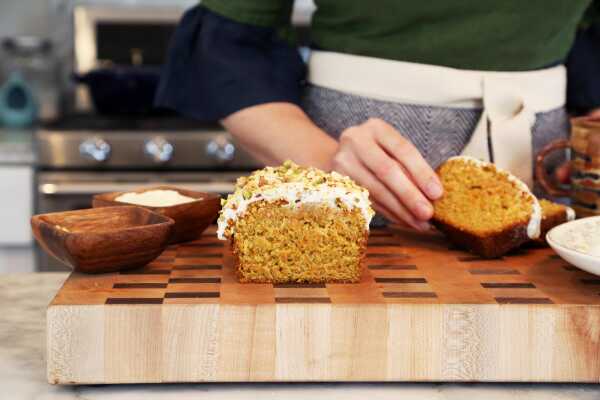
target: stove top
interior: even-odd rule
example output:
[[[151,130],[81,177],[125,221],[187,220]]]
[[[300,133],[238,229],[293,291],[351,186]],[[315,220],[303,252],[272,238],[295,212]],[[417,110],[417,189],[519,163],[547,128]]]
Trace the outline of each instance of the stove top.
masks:
[[[103,116],[92,114],[75,114],[41,127],[36,133],[35,138],[38,151],[38,167],[45,169],[83,169],[110,170],[149,169],[172,170],[223,170],[228,169],[247,170],[256,169],[260,164],[235,143],[235,139],[218,124],[208,124],[171,115],[136,116],[124,117]]]
[[[159,132],[172,131],[201,131],[221,129],[219,123],[206,123],[168,113],[143,116],[136,115],[126,116],[113,116],[94,114],[75,114],[67,115],[59,120],[48,123],[42,126],[42,129],[52,131],[142,131],[146,132],[151,131]]]

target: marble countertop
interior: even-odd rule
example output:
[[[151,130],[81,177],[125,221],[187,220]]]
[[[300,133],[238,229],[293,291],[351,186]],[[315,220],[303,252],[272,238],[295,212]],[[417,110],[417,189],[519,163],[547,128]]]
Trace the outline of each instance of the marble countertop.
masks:
[[[600,385],[560,384],[426,384],[387,383],[353,384],[334,383],[310,384],[181,384],[78,386],[54,386],[47,383],[45,373],[45,308],[66,277],[66,273],[24,273],[0,275],[0,385],[2,393],[12,400],[21,399],[59,400],[78,399],[140,399],[149,400],[176,397],[181,400],[201,398],[205,400],[220,399],[282,399],[295,400],[342,399],[346,400],[372,398],[377,400],[394,399],[461,400],[465,399],[508,400],[549,400],[575,399],[586,400],[600,400]]]
[[[35,158],[33,143],[33,129],[16,129],[0,128],[0,165],[33,165]]]

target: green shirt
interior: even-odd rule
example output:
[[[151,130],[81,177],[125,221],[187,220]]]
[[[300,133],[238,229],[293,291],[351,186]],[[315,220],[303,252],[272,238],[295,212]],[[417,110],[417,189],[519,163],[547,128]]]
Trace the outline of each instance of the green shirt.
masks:
[[[578,24],[591,0],[432,0],[428,1],[388,0],[314,0],[317,8],[313,16],[311,28],[311,39],[316,47],[324,50],[389,59],[446,66],[464,69],[514,71],[538,69],[564,60],[572,44]],[[204,0],[203,4],[212,11],[242,23],[276,28],[284,32],[289,30],[293,0]]]

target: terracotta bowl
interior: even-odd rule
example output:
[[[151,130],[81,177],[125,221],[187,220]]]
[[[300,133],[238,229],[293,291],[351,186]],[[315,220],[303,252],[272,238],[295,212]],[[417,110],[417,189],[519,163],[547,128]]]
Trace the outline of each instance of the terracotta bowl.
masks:
[[[140,207],[129,206],[89,209],[38,215],[32,217],[31,224],[34,236],[44,250],[78,272],[95,273],[102,273],[141,267],[158,257],[167,246],[175,222],[165,216]]]
[[[129,192],[141,193],[152,190],[171,190],[176,191],[185,196],[198,199],[192,202],[173,206],[161,207],[139,206],[173,219],[175,224],[172,236],[170,242],[172,244],[190,241],[198,238],[202,233],[215,219],[220,209],[220,195],[212,193],[191,191],[171,186],[157,186],[131,191]],[[130,205],[133,204],[118,201],[115,199],[126,192],[114,192],[96,195],[93,197],[93,207],[104,207]]]

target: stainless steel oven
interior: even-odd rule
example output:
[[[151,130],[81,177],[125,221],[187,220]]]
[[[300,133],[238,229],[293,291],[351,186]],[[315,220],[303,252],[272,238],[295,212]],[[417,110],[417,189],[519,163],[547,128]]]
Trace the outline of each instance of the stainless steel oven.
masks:
[[[70,81],[68,108],[60,120],[44,124],[35,134],[38,161],[35,174],[35,203],[36,213],[56,212],[90,207],[93,194],[129,190],[141,187],[168,184],[196,190],[225,194],[232,190],[236,178],[262,165],[239,147],[233,138],[216,122],[200,123],[160,110],[152,109],[148,112],[111,113],[100,108],[96,98],[92,99],[87,86]],[[64,69],[61,76],[80,76],[97,70],[122,72],[143,68],[158,69],[163,64],[170,38],[183,12],[198,2],[191,0],[154,0],[150,2],[132,1],[122,2],[63,0],[70,5],[64,8],[69,29],[60,24],[62,32],[70,32],[70,37],[61,38],[72,51],[65,51]],[[64,268],[37,249],[37,270],[55,270]],[[151,104],[154,95],[140,89],[133,97]],[[123,87],[131,88],[130,81],[123,80]],[[122,96],[107,101],[124,101]]]
[[[169,184],[191,189],[225,194],[231,191],[237,177],[262,166],[238,145],[234,139],[216,122],[203,124],[155,109],[148,113],[111,114],[98,106],[97,98],[91,96],[89,83],[81,84],[80,76],[100,70],[112,72],[130,71],[139,68],[157,69],[163,64],[170,38],[180,17],[186,9],[197,4],[197,0],[108,1],[100,0],[55,0],[62,5],[57,10],[65,15],[55,17],[57,27],[54,38],[61,56],[67,105],[61,119],[44,125],[36,132],[37,164],[35,175],[35,213],[56,212],[90,207],[92,196],[98,193],[129,190],[145,186]],[[292,23],[304,33],[313,8],[311,0],[298,0]],[[37,270],[52,270],[63,269],[59,263],[50,259],[37,249]],[[144,94],[143,98],[151,104],[153,96]],[[118,96],[120,102],[131,103]]]
[[[223,194],[231,192],[237,178],[260,166],[250,155],[238,147],[230,135],[217,125],[203,124],[178,118],[153,117],[121,118],[104,117],[97,115],[76,116],[45,126],[36,133],[37,156],[38,162],[35,177],[36,196],[35,201],[36,213],[44,213],[89,208],[93,195],[106,192],[123,191],[144,187],[168,184],[199,191],[205,191]],[[37,257],[38,270],[57,270],[62,268],[58,262],[38,250]]]
[[[38,212],[43,213],[81,209],[91,207],[91,201],[94,194],[119,191],[129,191],[137,188],[155,186],[168,184],[191,190],[218,193],[224,195],[231,192],[236,178],[247,173],[247,171],[225,172],[180,172],[166,173],[144,172],[40,172],[37,176],[37,186],[36,200]]]
[[[73,37],[73,60],[72,71],[79,76],[100,68],[109,69],[122,66],[160,66],[163,62],[169,43],[170,38],[187,5],[194,4],[189,2],[173,1],[168,4],[157,2],[153,4],[142,4],[138,2],[107,3],[91,1],[75,5],[72,11]],[[93,110],[90,93],[87,86],[79,84],[75,86],[74,106],[78,112]]]

